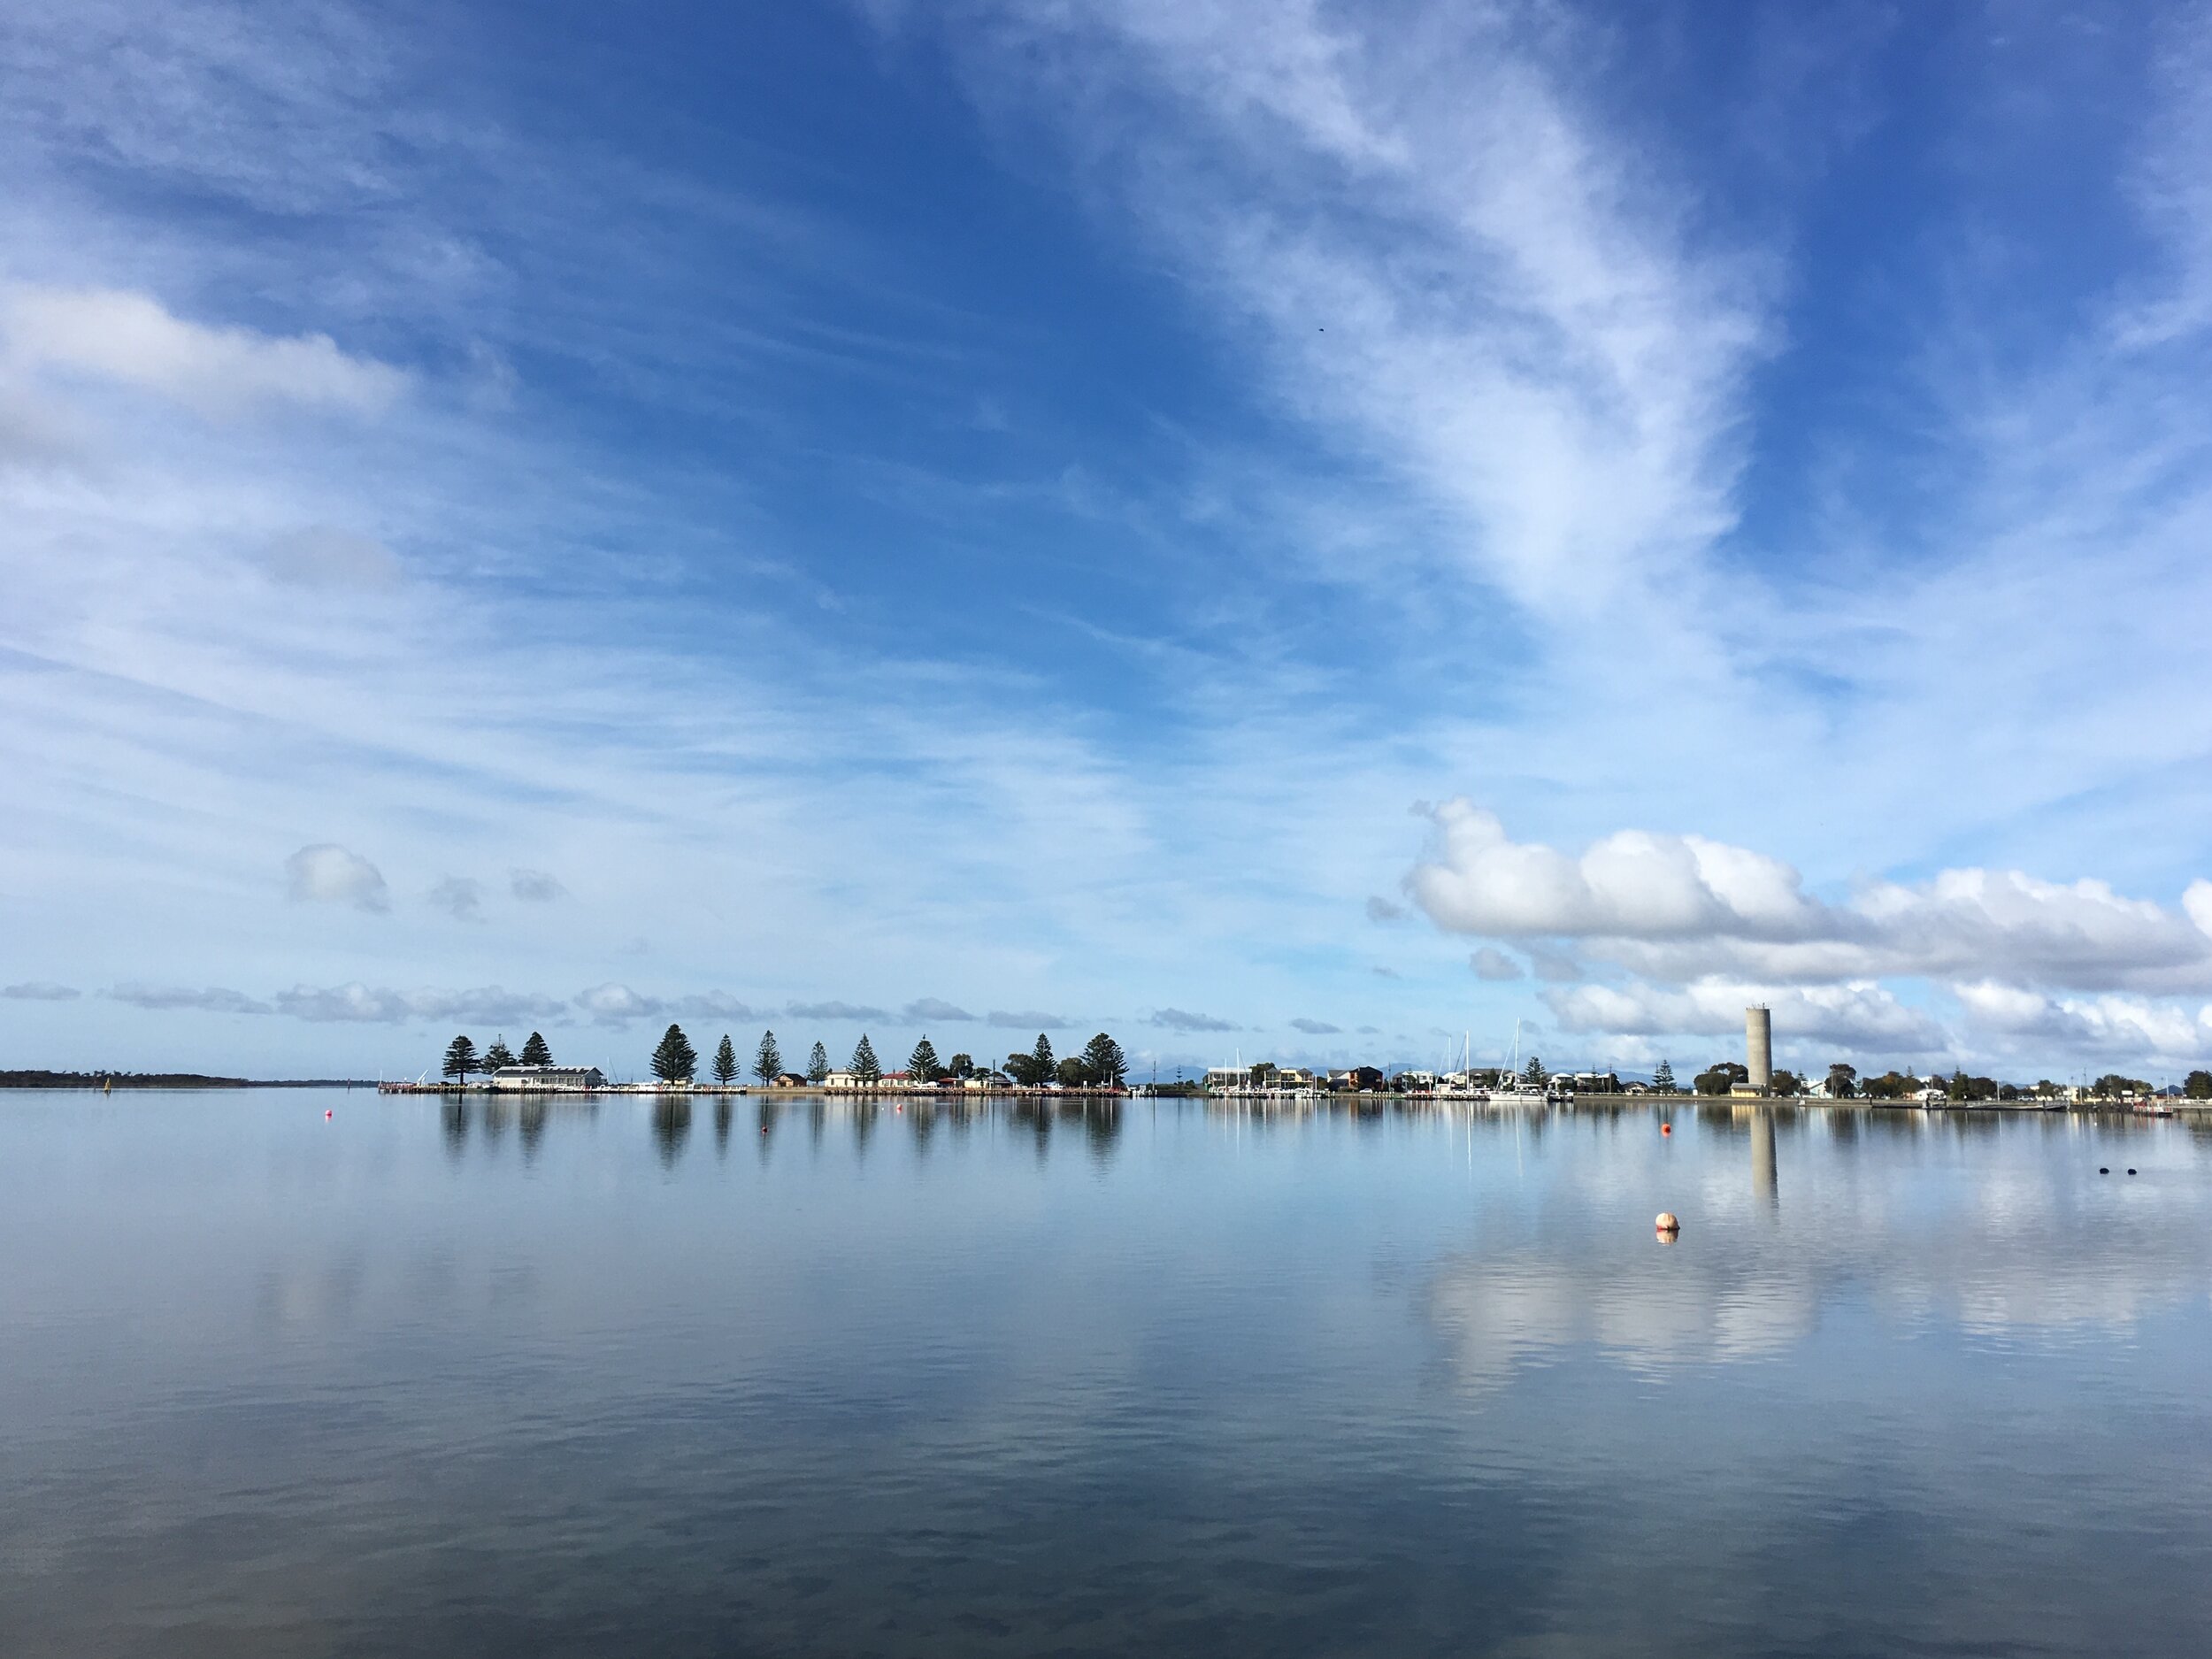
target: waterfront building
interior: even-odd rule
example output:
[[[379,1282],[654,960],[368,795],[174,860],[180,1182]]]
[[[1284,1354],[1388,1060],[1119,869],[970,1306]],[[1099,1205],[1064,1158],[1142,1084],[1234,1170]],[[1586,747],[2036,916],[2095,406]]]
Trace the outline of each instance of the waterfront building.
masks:
[[[608,1079],[597,1066],[529,1065],[519,1064],[498,1068],[489,1079],[491,1087],[501,1090],[545,1090],[590,1091],[606,1088]]]

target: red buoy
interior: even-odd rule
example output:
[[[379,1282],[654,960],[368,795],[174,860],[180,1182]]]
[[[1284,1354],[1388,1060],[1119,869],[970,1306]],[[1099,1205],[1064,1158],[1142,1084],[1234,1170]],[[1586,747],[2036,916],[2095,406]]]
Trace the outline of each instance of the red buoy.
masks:
[[[332,1110],[326,1109],[326,1120],[333,1118],[333,1114]]]
[[[1671,1135],[1671,1124],[1662,1124],[1662,1133],[1663,1136]]]

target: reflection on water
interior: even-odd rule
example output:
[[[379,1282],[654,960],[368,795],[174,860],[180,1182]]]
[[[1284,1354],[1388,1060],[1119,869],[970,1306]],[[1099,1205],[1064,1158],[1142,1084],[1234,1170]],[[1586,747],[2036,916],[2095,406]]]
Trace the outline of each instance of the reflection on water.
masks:
[[[272,1094],[0,1102],[0,1651],[58,1655],[265,1651],[595,1652],[718,1653],[2195,1652],[2212,1608],[2200,1568],[2212,1538],[2202,1381],[2212,1356],[2212,1138],[2193,1122],[1706,1105],[1555,1111],[1071,1100],[380,1100]],[[692,1148],[693,1112],[713,1112],[713,1156]],[[1653,1240],[1659,1209],[1683,1218],[1677,1245]],[[726,1156],[741,1125],[758,1156]]]

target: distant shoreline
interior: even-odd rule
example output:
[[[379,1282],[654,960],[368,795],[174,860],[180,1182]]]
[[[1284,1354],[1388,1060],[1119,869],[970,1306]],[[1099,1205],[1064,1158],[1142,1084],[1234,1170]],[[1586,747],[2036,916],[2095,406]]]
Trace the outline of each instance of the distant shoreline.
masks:
[[[188,1073],[141,1073],[57,1071],[35,1070],[0,1071],[0,1088],[57,1090],[154,1089],[157,1090],[280,1088],[374,1088],[375,1079],[262,1079]]]

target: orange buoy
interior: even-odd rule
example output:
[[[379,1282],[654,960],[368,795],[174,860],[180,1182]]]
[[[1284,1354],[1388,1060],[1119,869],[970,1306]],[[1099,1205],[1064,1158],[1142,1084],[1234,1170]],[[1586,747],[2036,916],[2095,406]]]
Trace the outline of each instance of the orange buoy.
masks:
[[[1661,1129],[1662,1136],[1671,1136],[1671,1124],[1663,1124]]]

